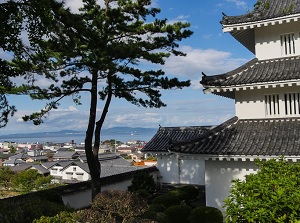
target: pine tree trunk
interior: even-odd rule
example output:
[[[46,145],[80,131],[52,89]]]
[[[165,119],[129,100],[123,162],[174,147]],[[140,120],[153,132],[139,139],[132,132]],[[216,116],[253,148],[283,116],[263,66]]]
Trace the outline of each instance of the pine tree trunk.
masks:
[[[91,177],[92,200],[93,199],[94,199],[97,194],[101,192],[100,171],[100,164],[98,158],[98,153],[93,152],[93,147],[92,145],[93,141],[93,137],[96,119],[97,102],[98,98],[97,85],[97,72],[96,70],[92,72],[92,82],[91,93],[90,110],[88,126],[87,128],[85,140],[85,151],[88,165]]]

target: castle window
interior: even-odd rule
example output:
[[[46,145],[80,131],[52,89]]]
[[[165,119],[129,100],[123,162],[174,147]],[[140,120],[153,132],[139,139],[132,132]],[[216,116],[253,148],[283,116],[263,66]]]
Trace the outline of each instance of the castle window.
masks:
[[[279,95],[277,94],[273,94],[275,95],[265,95],[265,104],[266,116],[271,116],[278,115],[280,114],[279,103]]]
[[[291,55],[295,54],[295,44],[294,33],[290,33],[290,34],[281,35],[281,47],[282,55]]]
[[[299,110],[300,102],[299,104],[300,98],[300,93],[286,93],[285,95],[284,93],[285,110],[285,114],[288,115],[296,115],[300,114]]]

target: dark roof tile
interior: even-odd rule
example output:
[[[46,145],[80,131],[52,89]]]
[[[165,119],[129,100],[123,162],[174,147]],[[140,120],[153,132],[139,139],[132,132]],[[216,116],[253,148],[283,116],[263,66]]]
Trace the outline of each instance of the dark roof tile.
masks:
[[[294,14],[300,13],[300,0],[258,0],[257,3],[261,2],[261,4],[257,4],[253,11],[249,12],[249,13],[237,16],[230,16],[224,15],[222,21],[220,22],[224,25],[230,25],[242,23],[252,22],[275,18],[284,16]]]
[[[198,137],[208,131],[211,127],[212,126],[192,126],[188,127],[160,127],[157,132],[151,140],[146,144],[142,150],[144,152],[149,152],[147,151],[156,152],[154,151],[163,152],[167,152],[171,143],[174,142],[190,140]]]
[[[170,151],[183,153],[215,155],[264,155],[275,156],[300,155],[299,143],[300,127],[300,119],[294,118],[268,119],[239,119],[235,117],[195,139],[171,143]]]
[[[300,79],[300,56],[291,57],[276,59],[263,60],[259,61],[256,59],[254,59],[242,66],[232,71],[223,74],[212,76],[203,76],[201,82],[206,88],[215,86],[216,87],[220,87],[250,84],[265,83],[290,80],[296,80]]]

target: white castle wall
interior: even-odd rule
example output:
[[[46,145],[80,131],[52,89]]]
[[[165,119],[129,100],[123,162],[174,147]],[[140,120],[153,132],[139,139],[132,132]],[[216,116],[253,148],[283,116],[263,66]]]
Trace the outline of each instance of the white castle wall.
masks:
[[[255,28],[255,36],[256,46],[255,44],[256,57],[260,60],[270,59],[275,58],[279,58],[283,56],[281,50],[281,43],[280,36],[284,34],[293,33],[295,34],[295,38],[296,54],[294,55],[300,55],[300,42],[299,33],[300,21],[295,22],[285,23],[278,25],[272,25]]]

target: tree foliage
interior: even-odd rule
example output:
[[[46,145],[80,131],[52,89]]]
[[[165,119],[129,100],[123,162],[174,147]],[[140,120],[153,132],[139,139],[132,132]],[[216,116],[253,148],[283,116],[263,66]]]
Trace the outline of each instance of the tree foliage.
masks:
[[[278,159],[272,159],[268,161],[263,161],[257,160],[256,163],[260,169],[254,174],[247,175],[244,181],[238,179],[234,180],[229,197],[225,200],[226,216],[226,222],[240,223],[245,222],[269,222],[267,223],[278,222],[284,223],[291,222],[296,222],[300,220],[300,163],[290,163],[283,158]]]
[[[13,192],[17,194],[23,193],[27,193],[33,191],[37,191],[52,188],[59,186],[63,185],[62,184],[52,183],[53,176],[47,175],[49,176],[45,176],[37,172],[39,171],[32,169],[27,170],[17,173],[13,171],[8,167],[3,167],[1,168],[0,169],[0,191],[2,191],[1,195],[3,196],[7,196],[10,192]],[[52,193],[51,197],[54,197]]]
[[[166,105],[161,99],[161,90],[173,89],[186,87],[190,85],[190,80],[180,80],[173,76],[166,76],[162,69],[149,67],[149,63],[156,64],[158,68],[165,63],[165,59],[172,55],[179,56],[186,55],[177,49],[180,41],[190,36],[192,32],[188,30],[189,24],[180,22],[168,23],[167,19],[158,19],[157,15],[161,9],[151,7],[151,0],[104,0],[101,5],[95,0],[84,0],[81,10],[75,13],[66,8],[62,1],[50,0],[13,0],[0,5],[0,12],[2,20],[0,37],[2,50],[10,53],[11,58],[1,60],[3,67],[2,72],[6,78],[4,84],[10,85],[1,93],[4,97],[8,94],[25,94],[36,100],[47,100],[45,107],[35,113],[24,116],[24,121],[31,121],[35,124],[41,124],[50,111],[58,108],[62,99],[70,96],[77,105],[81,104],[81,93],[85,92],[90,95],[90,110],[85,141],[85,149],[92,180],[92,189],[94,197],[100,190],[100,167],[98,156],[100,141],[100,133],[108,111],[112,99],[123,99],[138,106],[159,108]],[[25,78],[25,83],[16,87],[13,77]],[[97,117],[98,100],[103,102],[101,112]],[[13,114],[13,109],[6,109],[7,113]],[[8,118],[7,114],[1,116]],[[39,83],[43,79],[43,85]],[[25,34],[26,38],[21,38]]]
[[[8,167],[3,167],[1,168],[0,169],[0,188],[2,188],[6,190],[10,189],[12,185],[12,179],[15,175],[15,173]]]

